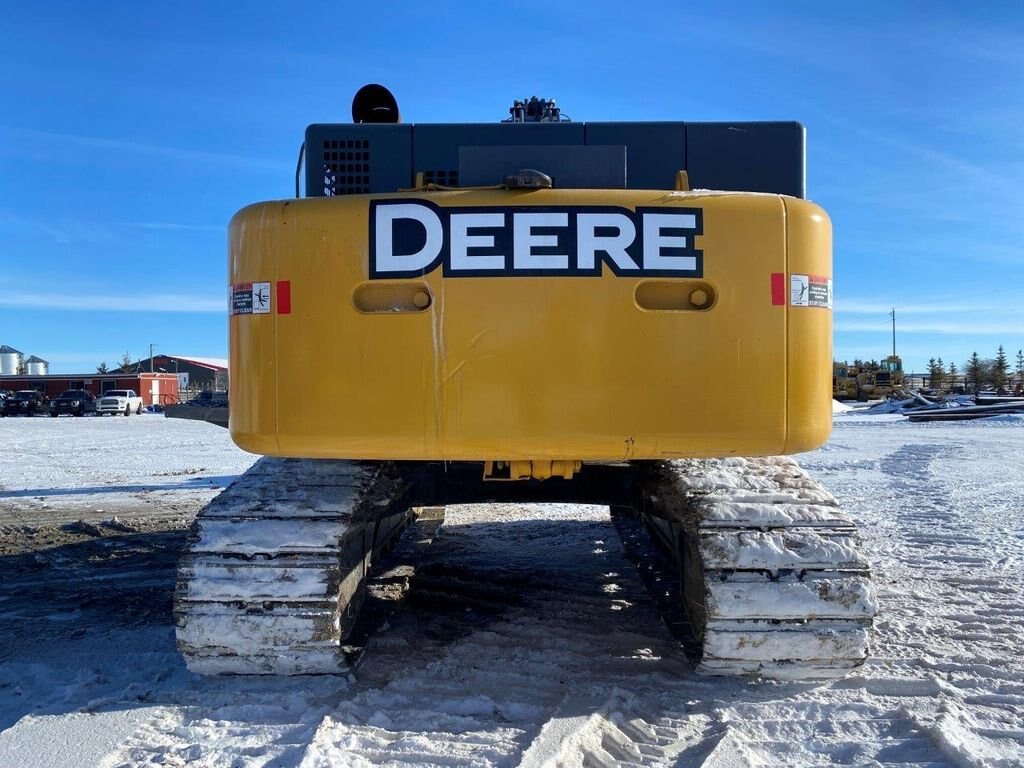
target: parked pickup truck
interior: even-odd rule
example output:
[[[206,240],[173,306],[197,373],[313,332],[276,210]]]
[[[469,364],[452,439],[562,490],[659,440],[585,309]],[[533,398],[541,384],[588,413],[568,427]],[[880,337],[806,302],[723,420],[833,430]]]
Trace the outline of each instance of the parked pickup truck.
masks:
[[[5,399],[0,410],[0,415],[5,416],[22,415],[31,416],[37,413],[45,413],[48,407],[48,401],[42,393],[34,390],[23,390],[15,392],[11,397]]]
[[[96,401],[92,394],[85,390],[71,389],[64,392],[51,402],[50,415],[55,418],[61,414],[68,414],[76,416],[82,416],[86,413],[94,412],[96,408]]]
[[[142,398],[132,390],[109,390],[98,399],[96,405],[96,415],[112,414],[110,415],[122,414],[127,417],[133,413],[140,414],[143,406]]]

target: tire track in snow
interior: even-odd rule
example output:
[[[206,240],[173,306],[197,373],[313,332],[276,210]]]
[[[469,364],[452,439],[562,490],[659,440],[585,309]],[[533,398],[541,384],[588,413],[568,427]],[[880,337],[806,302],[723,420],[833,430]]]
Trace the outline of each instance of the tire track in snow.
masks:
[[[550,505],[530,508],[529,520],[493,506],[449,508],[447,523],[411,588],[412,607],[370,644],[355,696],[339,705],[320,728],[301,765],[307,768],[340,764],[439,765],[512,765],[528,753],[535,738],[556,721],[604,723],[600,704],[616,689],[663,689],[671,678],[690,675],[687,663],[664,626],[617,539],[607,508]],[[629,736],[620,736],[616,759],[642,754]],[[605,730],[599,742],[611,743]]]
[[[966,699],[964,693],[917,664],[886,658],[870,662],[864,674],[823,687],[806,684],[762,684],[694,677],[623,552],[604,509],[555,506],[517,512],[484,506],[450,511],[451,526],[442,533],[414,581],[409,603],[373,638],[354,681],[322,696],[314,707],[300,699],[281,711],[259,711],[265,698],[253,687],[251,705],[224,694],[177,712],[177,720],[143,729],[120,765],[159,764],[171,756],[198,765],[298,764],[306,768],[333,765],[585,765],[705,765],[711,768],[740,764],[793,766],[829,763],[927,765],[966,764],[948,745],[955,742],[968,754],[982,744],[1006,752],[1010,746],[979,729],[976,740],[948,738],[940,706]],[[1016,707],[1021,692],[1009,678],[992,704]]]
[[[1024,741],[1020,738],[1024,709],[1020,696],[1024,678],[1019,642],[1024,633],[1024,614],[1018,601],[1023,588],[1019,571],[998,566],[1005,554],[991,544],[1006,537],[993,534],[983,506],[957,501],[958,467],[973,451],[958,440],[941,443],[907,442],[878,463],[888,487],[874,487],[873,504],[858,500],[851,510],[866,509],[869,519],[862,523],[874,544],[874,570],[880,589],[881,610],[872,655],[860,674],[838,684],[878,702],[881,712],[911,735],[906,744],[920,747],[918,758],[960,765],[1024,765]]]
[[[145,637],[119,614],[124,601],[112,604],[103,621],[121,628],[109,644],[61,633],[62,659],[9,646],[8,678],[41,676],[73,687],[68,706],[78,709],[86,691],[101,689],[106,707],[129,709],[140,701],[158,711],[104,765],[324,765],[340,753],[340,764],[406,763],[516,765],[560,723],[565,725],[564,763],[603,767],[631,760],[642,765],[775,765],[1024,765],[1024,700],[1021,542],[1024,483],[1019,466],[1020,433],[977,425],[920,429],[889,421],[838,428],[830,447],[800,459],[859,518],[883,593],[883,616],[874,644],[874,658],[857,676],[828,685],[758,684],[695,678],[672,648],[610,531],[603,511],[545,508],[525,513],[485,507],[468,510],[422,578],[422,603],[412,602],[377,633],[354,679],[200,680],[181,672],[168,628],[146,626]],[[91,687],[69,680],[76,669],[99,669],[111,679]],[[172,676],[139,689],[135,681],[162,668]],[[48,713],[74,713],[55,702]]]

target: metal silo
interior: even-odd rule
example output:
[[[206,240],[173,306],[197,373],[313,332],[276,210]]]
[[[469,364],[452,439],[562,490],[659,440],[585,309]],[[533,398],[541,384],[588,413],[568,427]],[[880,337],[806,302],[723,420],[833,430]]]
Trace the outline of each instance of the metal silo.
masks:
[[[48,374],[48,362],[34,355],[24,359],[25,371],[25,375],[36,376],[44,376]]]
[[[21,352],[7,345],[4,345],[0,347],[0,375],[18,375],[23,356]]]

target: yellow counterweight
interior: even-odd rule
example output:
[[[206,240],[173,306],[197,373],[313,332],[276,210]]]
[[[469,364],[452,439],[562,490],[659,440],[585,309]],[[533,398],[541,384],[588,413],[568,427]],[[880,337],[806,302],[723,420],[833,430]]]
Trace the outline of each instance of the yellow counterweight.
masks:
[[[468,189],[292,200],[254,204],[237,213],[230,226],[230,432],[239,446],[256,453],[296,457],[476,461],[599,461],[792,453],[818,447],[831,429],[831,225],[825,212],[809,202],[781,195],[693,191]]]

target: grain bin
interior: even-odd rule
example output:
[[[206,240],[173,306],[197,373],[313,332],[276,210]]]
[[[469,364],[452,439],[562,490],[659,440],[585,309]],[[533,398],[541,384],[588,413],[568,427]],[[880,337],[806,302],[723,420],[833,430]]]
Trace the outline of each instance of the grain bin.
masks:
[[[24,359],[25,371],[25,375],[36,376],[44,376],[48,374],[48,362],[34,355]]]
[[[22,360],[22,353],[19,351],[7,345],[2,345],[0,348],[0,375],[17,375],[20,371]]]

